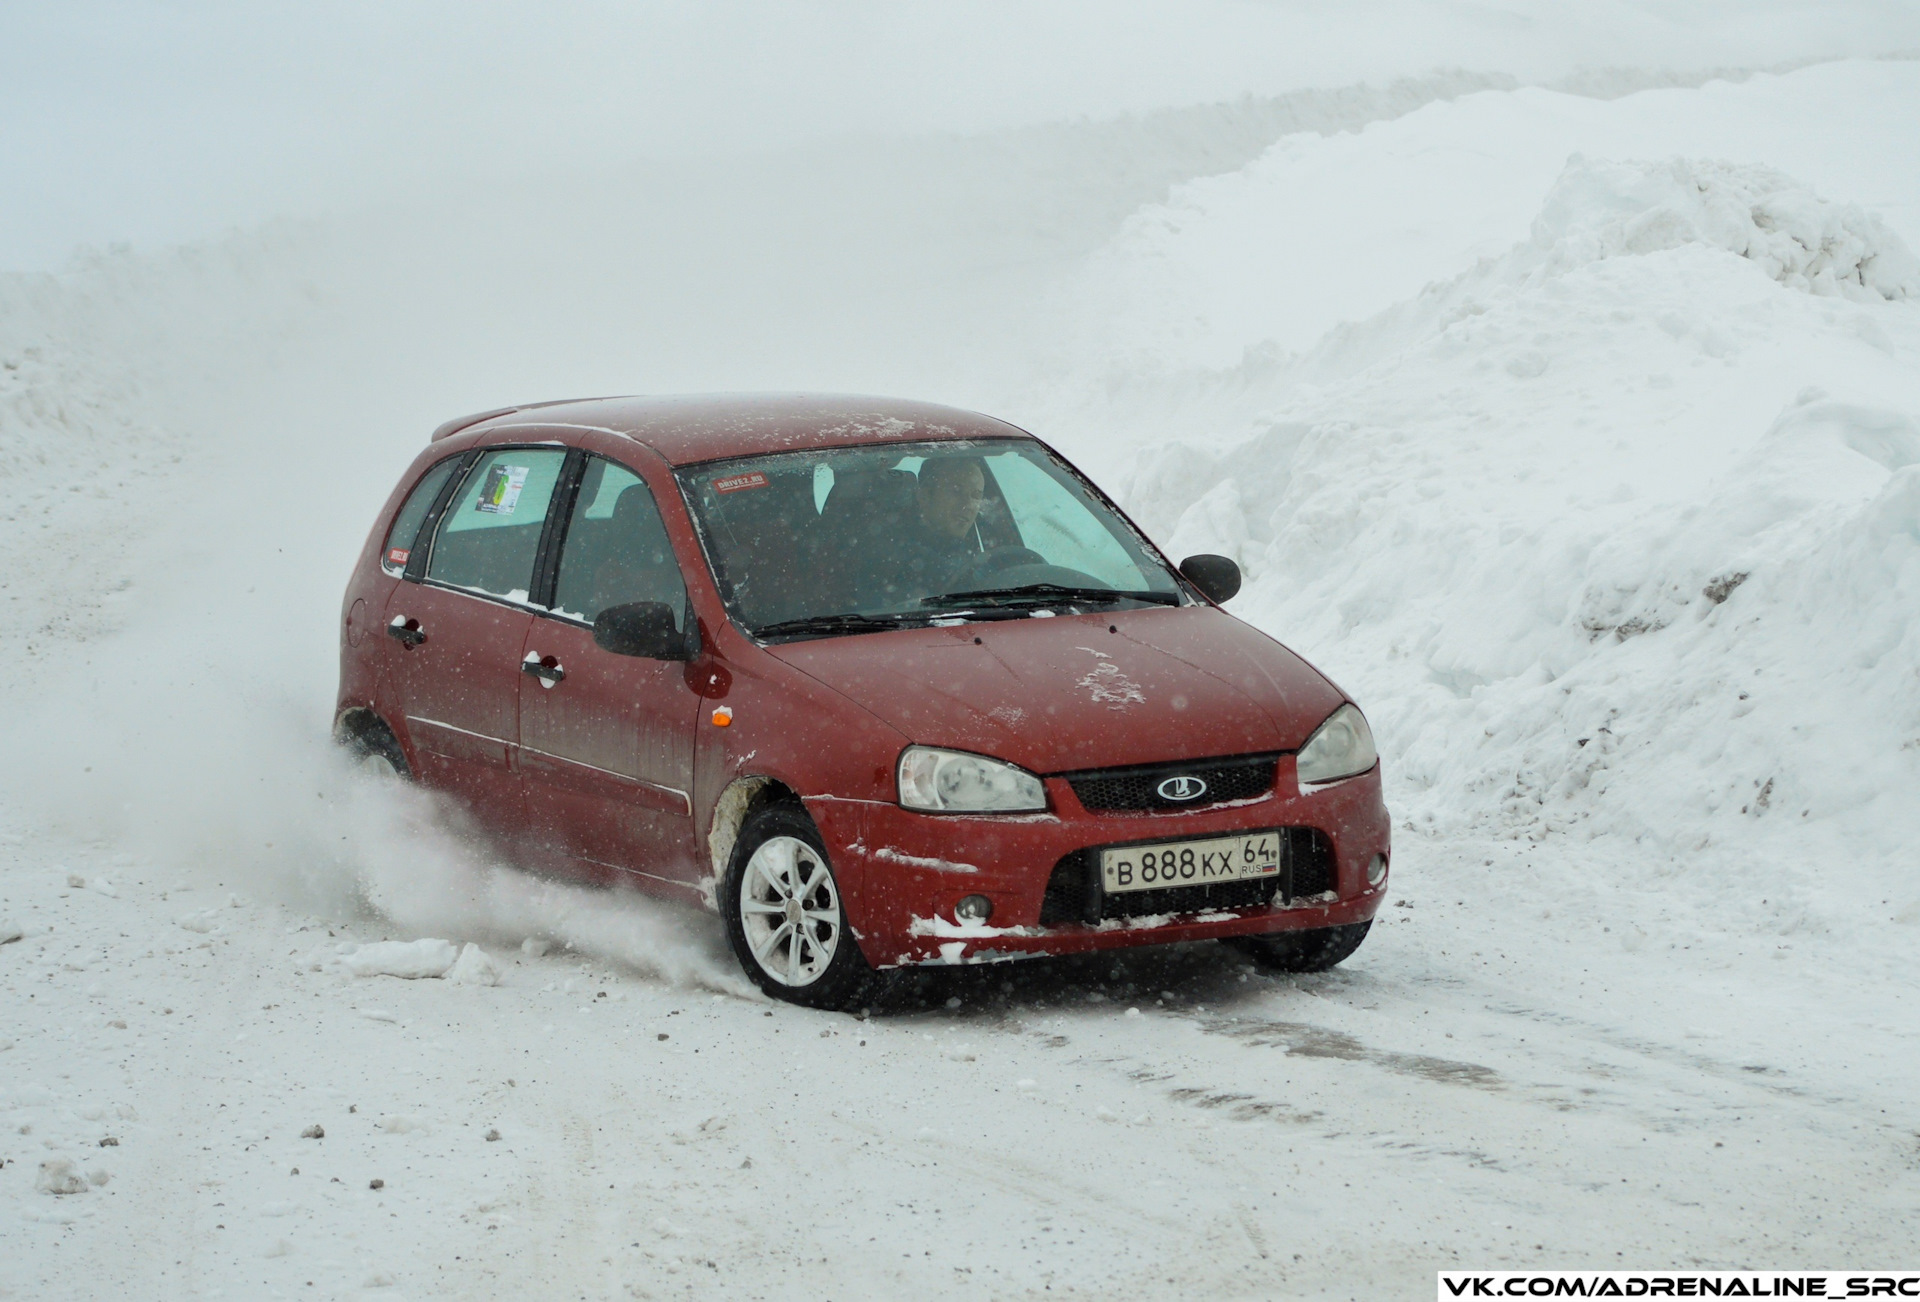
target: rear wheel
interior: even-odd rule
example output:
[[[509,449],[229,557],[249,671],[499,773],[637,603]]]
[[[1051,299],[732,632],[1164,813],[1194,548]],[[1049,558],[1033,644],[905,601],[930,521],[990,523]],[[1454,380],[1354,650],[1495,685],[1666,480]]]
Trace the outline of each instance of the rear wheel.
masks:
[[[1328,928],[1281,933],[1269,935],[1231,938],[1226,943],[1248,954],[1260,967],[1275,971],[1303,973],[1328,970],[1353,954],[1370,931],[1370,921]]]
[[[403,750],[385,723],[368,710],[354,710],[342,716],[335,728],[335,741],[347,749],[354,765],[367,775],[379,778],[405,780],[411,776]]]
[[[775,803],[751,811],[741,829],[721,892],[720,904],[734,951],[747,975],[770,997],[815,1008],[848,1010],[869,995],[875,977],[851,933],[823,843],[806,812],[794,803]]]

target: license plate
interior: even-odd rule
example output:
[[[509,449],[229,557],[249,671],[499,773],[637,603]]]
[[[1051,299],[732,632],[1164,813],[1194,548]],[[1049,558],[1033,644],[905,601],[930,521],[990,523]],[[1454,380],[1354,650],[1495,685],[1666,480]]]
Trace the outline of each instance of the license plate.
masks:
[[[1203,885],[1279,876],[1281,839],[1278,832],[1265,832],[1207,839],[1112,848],[1101,850],[1101,868],[1104,891],[1109,894],[1174,887]]]

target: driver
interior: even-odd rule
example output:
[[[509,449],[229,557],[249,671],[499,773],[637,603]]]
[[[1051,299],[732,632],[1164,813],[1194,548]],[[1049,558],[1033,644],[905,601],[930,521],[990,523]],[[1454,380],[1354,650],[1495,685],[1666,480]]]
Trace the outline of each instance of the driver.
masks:
[[[897,553],[883,562],[889,596],[932,596],[949,590],[951,583],[983,550],[975,524],[986,501],[986,473],[984,464],[976,457],[948,456],[927,459],[919,470],[913,501],[896,542]]]

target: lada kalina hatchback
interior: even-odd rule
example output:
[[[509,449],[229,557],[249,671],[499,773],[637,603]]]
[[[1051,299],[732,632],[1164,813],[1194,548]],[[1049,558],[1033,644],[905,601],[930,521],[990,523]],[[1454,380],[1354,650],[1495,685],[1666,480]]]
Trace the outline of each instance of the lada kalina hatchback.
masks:
[[[453,796],[527,867],[698,900],[719,911],[745,972],[770,996],[830,1008],[860,1001],[876,971],[918,964],[965,964],[1175,941],[1229,940],[1281,970],[1319,970],[1343,960],[1362,941],[1385,889],[1390,840],[1375,747],[1362,712],[1310,664],[1219,607],[1240,584],[1231,560],[1198,555],[1175,567],[1091,484],[1042,441],[993,418],[938,406],[872,398],[756,396],[590,400],[507,409],[444,424],[401,479],[370,535],[345,597],[338,735],[376,766]]]

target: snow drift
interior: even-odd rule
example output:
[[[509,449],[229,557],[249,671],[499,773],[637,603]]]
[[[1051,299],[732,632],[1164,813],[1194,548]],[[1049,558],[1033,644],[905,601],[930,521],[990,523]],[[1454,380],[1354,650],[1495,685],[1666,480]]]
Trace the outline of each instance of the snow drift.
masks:
[[[1288,359],[1251,347],[1240,366],[1131,379],[1124,399],[1231,426],[1142,451],[1127,500],[1177,555],[1214,550],[1240,559],[1250,578],[1239,612],[1318,661],[1369,707],[1388,762],[1391,807],[1411,828],[1608,838],[1640,863],[1638,889],[1692,913],[1775,930],[1920,918],[1909,850],[1920,831],[1920,636],[1913,629],[1920,567],[1920,263],[1881,217],[1766,167],[1687,158],[1612,161],[1575,155],[1537,201],[1529,237]],[[1266,161],[1250,165],[1240,200],[1254,210],[1271,202],[1253,186]]]
[[[1549,194],[1534,225],[1533,243],[1557,270],[1613,256],[1642,255],[1693,244],[1717,247],[1747,259],[1786,287],[1869,302],[1905,300],[1920,294],[1920,262],[1879,218],[1854,204],[1828,203],[1797,182],[1770,168],[1674,158],[1660,163],[1590,163],[1577,155]]]

